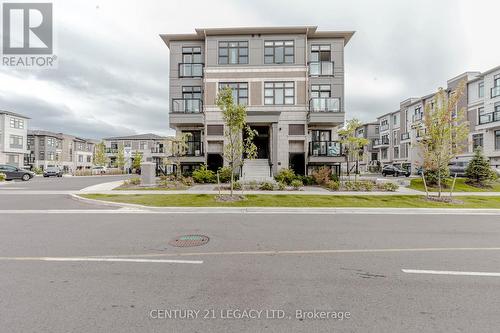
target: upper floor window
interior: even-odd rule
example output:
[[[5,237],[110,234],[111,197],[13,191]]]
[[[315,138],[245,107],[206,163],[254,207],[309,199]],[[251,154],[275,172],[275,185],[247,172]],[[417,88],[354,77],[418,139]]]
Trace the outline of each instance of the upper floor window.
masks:
[[[478,148],[482,148],[483,146],[483,135],[482,133],[480,134],[473,134],[472,136],[473,150],[474,150]]]
[[[10,126],[11,128],[24,129],[24,120],[16,118],[11,117],[10,120]]]
[[[182,50],[182,62],[185,63],[202,63],[201,51],[201,47],[183,47]]]
[[[500,86],[500,74],[498,74],[494,76],[494,87],[496,87]]]
[[[14,148],[21,149],[23,148],[23,138],[22,136],[14,135],[10,135],[10,148]]]
[[[294,96],[295,91],[294,86],[294,82],[265,82],[264,86],[265,100],[264,104],[269,105],[292,105],[295,103]]]
[[[478,85],[478,97],[484,97],[484,82],[480,82]]]
[[[294,63],[294,41],[264,41],[264,63],[269,64]]]
[[[139,149],[144,150],[146,150],[148,145],[147,146],[147,142],[145,141],[140,141]]]
[[[331,97],[331,86],[329,85],[312,85],[311,88],[311,97],[314,98],[326,98]]]
[[[399,126],[399,114],[394,114],[393,117],[393,124],[397,126],[398,124]]]
[[[233,100],[233,102],[242,105],[248,105],[248,83],[244,82],[240,82],[236,83],[220,83],[219,86],[219,90],[225,89],[227,87],[231,88],[232,92]]]
[[[232,42],[220,41],[219,44],[219,64],[248,64],[248,41],[236,41]]]
[[[203,67],[201,51],[201,47],[197,46],[195,47],[182,47],[182,63],[179,63],[179,77],[203,77]]]
[[[379,126],[375,126],[375,134],[379,134],[380,132]]]
[[[333,75],[333,63],[331,60],[331,45],[312,45],[311,50],[309,66],[309,74],[313,76]]]
[[[185,99],[202,99],[201,86],[183,86],[182,89],[182,98]]]

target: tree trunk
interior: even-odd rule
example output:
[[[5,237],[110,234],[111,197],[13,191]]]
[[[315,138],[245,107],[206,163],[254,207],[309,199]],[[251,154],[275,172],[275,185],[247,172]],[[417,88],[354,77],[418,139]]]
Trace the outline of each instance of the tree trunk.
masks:
[[[441,185],[441,177],[440,166],[437,167],[439,167],[438,172],[438,198],[441,198],[441,190],[442,192]]]
[[[426,193],[426,198],[429,199],[429,194],[425,178],[424,172],[422,169],[422,178],[424,186]]]
[[[234,174],[235,173],[231,172],[231,179],[230,192],[230,196],[233,197],[233,192],[234,178]],[[231,171],[233,171],[233,168],[231,164]]]

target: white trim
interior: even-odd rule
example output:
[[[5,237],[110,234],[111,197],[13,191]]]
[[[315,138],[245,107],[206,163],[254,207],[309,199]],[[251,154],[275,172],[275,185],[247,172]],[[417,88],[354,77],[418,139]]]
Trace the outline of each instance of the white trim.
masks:
[[[214,82],[218,83],[219,81],[222,82],[235,82],[233,83],[240,82],[261,82],[273,80],[278,81],[307,81],[307,78],[303,77],[292,77],[280,78],[276,78],[272,77],[274,78],[215,78],[207,79],[204,81],[209,82]]]
[[[500,273],[494,272],[478,272],[456,271],[448,271],[426,270],[404,269],[401,270],[405,273],[412,274],[423,274],[444,275],[450,275],[471,276],[483,276],[496,277],[500,277]]]
[[[294,66],[275,66],[270,65],[263,67],[244,67],[240,66],[236,67],[226,67],[222,68],[212,67],[205,68],[205,73],[249,73],[272,72],[307,72],[307,66],[298,65]]]

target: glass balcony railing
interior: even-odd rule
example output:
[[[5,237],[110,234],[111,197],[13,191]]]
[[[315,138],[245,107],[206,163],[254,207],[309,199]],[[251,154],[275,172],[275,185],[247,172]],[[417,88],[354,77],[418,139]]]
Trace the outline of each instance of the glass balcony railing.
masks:
[[[105,151],[108,154],[114,154],[118,153],[118,148],[106,148]]]
[[[203,142],[199,141],[187,141],[187,148],[185,156],[202,156],[203,154]]]
[[[310,62],[309,63],[309,76],[333,76],[334,74],[334,62],[330,61],[312,61]]]
[[[203,68],[204,64],[202,63],[179,63],[179,77],[182,78],[194,78],[199,77],[199,78],[203,77]]]
[[[496,86],[491,88],[491,98],[493,98],[499,96],[500,96],[500,86]]]
[[[340,98],[322,97],[318,98],[312,98],[310,99],[309,108],[311,112],[341,112],[340,105]]]
[[[172,107],[171,112],[176,113],[201,113],[202,111],[202,103],[201,99],[173,99],[172,102]]]
[[[383,125],[380,126],[380,131],[385,131],[389,129],[389,125],[387,124]]]
[[[373,146],[389,145],[389,140],[385,138],[381,138],[383,139],[374,139],[373,142]]]
[[[500,111],[495,111],[493,112],[487,113],[479,115],[479,124],[485,124],[500,121]]]
[[[410,139],[410,133],[408,132],[404,132],[406,133],[401,133],[401,140],[406,140]]]
[[[309,156],[319,156],[334,157],[342,156],[341,143],[337,141],[313,141],[309,143]]]

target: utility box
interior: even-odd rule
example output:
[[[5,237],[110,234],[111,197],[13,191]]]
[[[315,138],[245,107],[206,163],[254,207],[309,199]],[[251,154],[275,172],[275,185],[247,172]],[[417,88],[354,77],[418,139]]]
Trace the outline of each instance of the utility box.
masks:
[[[145,162],[141,163],[141,186],[148,187],[157,185],[156,184],[156,164],[152,162]]]

